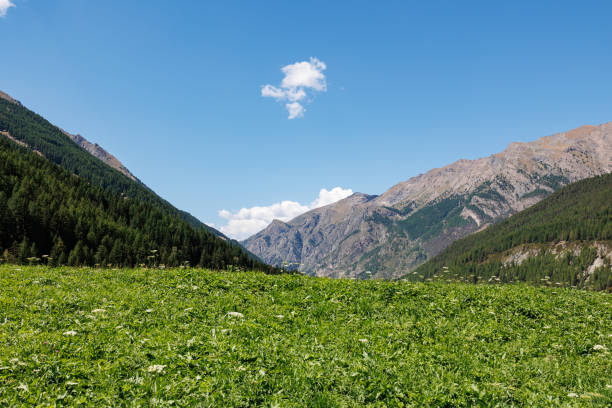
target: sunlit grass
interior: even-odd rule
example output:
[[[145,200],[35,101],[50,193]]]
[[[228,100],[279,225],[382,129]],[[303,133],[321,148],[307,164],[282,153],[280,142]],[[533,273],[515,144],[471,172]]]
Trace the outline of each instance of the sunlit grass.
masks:
[[[193,269],[149,270],[29,267],[0,265],[0,406],[64,405],[107,406],[468,406],[609,406],[612,402],[612,295],[560,288],[536,288],[523,285],[483,285],[335,280],[286,275],[272,276],[254,273],[219,273]]]

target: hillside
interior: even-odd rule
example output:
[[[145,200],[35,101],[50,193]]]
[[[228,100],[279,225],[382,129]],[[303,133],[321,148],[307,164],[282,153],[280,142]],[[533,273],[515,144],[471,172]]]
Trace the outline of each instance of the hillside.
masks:
[[[148,265],[199,265],[219,269],[229,267],[256,269],[269,272],[279,271],[253,259],[240,246],[223,240],[203,228],[193,228],[176,215],[165,211],[152,203],[118,195],[111,191],[97,187],[26,148],[1,137],[0,142],[0,253],[3,259],[12,262],[27,263],[36,258],[50,264],[131,266],[143,264]]]
[[[455,242],[441,253],[414,271],[408,278],[459,278],[469,281],[488,281],[501,282],[524,281],[534,283],[559,284],[590,288],[597,290],[612,289],[612,173],[572,183],[531,207],[483,231]]]
[[[395,278],[403,275],[437,254],[452,242],[489,226],[535,204],[556,190],[572,182],[612,171],[612,122],[598,126],[584,126],[574,130],[545,137],[530,143],[512,143],[501,153],[475,160],[460,160],[446,167],[435,169],[394,186],[378,197],[359,193],[333,204],[310,211],[286,223],[278,221],[243,242],[245,247],[267,262],[279,265],[283,262],[301,264],[300,270],[312,275],[339,277],[346,276],[362,278],[372,277]]]
[[[122,195],[155,205],[164,211],[178,216],[195,228],[206,228],[216,235],[223,236],[220,232],[202,223],[188,213],[178,210],[165,200],[158,196],[141,182],[118,160],[99,146],[91,143],[79,135],[72,135],[55,126],[39,115],[29,110],[19,102],[4,93],[0,92],[0,130],[5,136],[22,143],[51,161],[86,179],[95,185]]]
[[[612,323],[611,294],[513,285],[496,286],[317,279],[292,275],[269,276],[252,273],[212,273],[200,270],[124,270],[0,266],[2,329],[0,333],[0,406],[190,406],[273,407],[419,407],[530,406],[609,407],[612,402]]]

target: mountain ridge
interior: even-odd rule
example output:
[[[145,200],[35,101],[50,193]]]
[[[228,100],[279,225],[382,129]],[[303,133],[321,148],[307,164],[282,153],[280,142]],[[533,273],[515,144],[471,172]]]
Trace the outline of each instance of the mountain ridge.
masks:
[[[240,245],[238,241],[230,239],[216,229],[205,224],[189,213],[178,209],[158,195],[137,178],[111,154],[96,144],[92,144],[80,135],[73,135],[56,126],[41,116],[30,110],[20,102],[1,90],[0,92],[0,137],[4,137],[23,146],[96,185],[113,191],[128,198],[134,198],[155,204],[167,212],[177,214],[184,221],[196,229],[203,228],[223,240]],[[246,250],[253,259],[258,259],[255,255]]]
[[[534,204],[561,187],[575,181],[612,171],[612,122],[597,126],[587,125],[565,132],[539,138],[533,142],[512,142],[502,152],[474,160],[462,159],[443,167],[434,169],[396,184],[379,196],[354,195],[331,205],[307,212],[286,223],[288,230],[283,232],[268,228],[243,241],[244,246],[267,262],[287,262],[300,265],[301,270],[312,275],[340,277],[345,276],[361,278],[370,276],[393,278],[411,270],[443,249],[455,240],[486,227]]]

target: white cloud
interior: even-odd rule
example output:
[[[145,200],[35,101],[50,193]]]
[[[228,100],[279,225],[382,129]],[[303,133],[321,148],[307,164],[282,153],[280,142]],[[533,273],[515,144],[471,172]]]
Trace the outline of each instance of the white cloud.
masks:
[[[328,190],[324,188],[320,190],[318,198],[310,204],[311,209],[317,208],[331,204],[349,196],[354,192],[350,189],[344,189],[340,187],[335,187],[334,189]]]
[[[9,0],[0,0],[0,17],[4,17],[10,7],[15,7],[15,5]]]
[[[296,102],[291,102],[293,103],[288,103],[287,102],[286,107],[289,113],[289,117],[287,118],[292,119],[302,117],[304,113],[305,109],[300,103]]]
[[[288,119],[292,119],[302,117],[305,111],[303,104],[299,102],[304,100],[308,97],[307,90],[314,91],[323,92],[327,90],[326,76],[322,72],[327,68],[325,63],[311,56],[310,61],[303,61],[285,66],[281,70],[285,75],[281,83],[280,88],[269,84],[264,85],[261,90],[262,97],[271,97],[279,101],[289,101],[285,105],[289,113]]]
[[[249,208],[242,208],[237,212],[233,213],[224,209],[218,212],[220,217],[226,219],[228,224],[218,227],[220,231],[232,238],[240,240],[245,239],[265,228],[275,219],[286,222],[310,210],[330,204],[349,196],[354,192],[350,189],[344,189],[340,187],[336,187],[330,190],[324,188],[320,190],[319,195],[310,205],[303,205],[298,202],[287,200],[267,206],[257,206]]]
[[[318,91],[325,91],[327,87],[325,75],[321,72],[327,68],[325,63],[317,59],[311,57],[309,62],[305,61],[299,62],[283,67],[282,71],[285,75],[280,86],[286,89],[302,87],[312,88]]]

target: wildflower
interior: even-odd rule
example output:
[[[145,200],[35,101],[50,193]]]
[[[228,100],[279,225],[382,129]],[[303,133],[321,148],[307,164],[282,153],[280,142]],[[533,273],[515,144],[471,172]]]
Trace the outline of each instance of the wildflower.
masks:
[[[92,313],[101,313],[105,312],[105,309],[96,309],[92,310]]]
[[[64,332],[63,335],[66,336],[76,336],[77,334],[77,332],[73,330],[71,330]]]
[[[70,386],[74,386],[79,384],[76,382],[69,381],[65,383],[67,384],[65,385]]]
[[[20,383],[20,385],[16,387],[18,390],[22,390],[26,392],[30,391],[29,390],[29,387],[25,384],[24,383]]]
[[[362,338],[358,340],[359,342],[364,343],[368,343],[368,339]]]
[[[567,394],[568,397],[573,398],[577,398],[578,396],[578,394],[571,392]]]
[[[145,311],[146,313],[150,313],[153,312],[153,309],[146,309]]]
[[[266,373],[262,368],[261,370],[260,368],[259,373],[261,376],[265,376],[266,374]]]
[[[596,351],[607,351],[607,347],[604,345],[596,344],[598,345],[593,346],[593,350]]]
[[[234,317],[243,318],[244,316],[243,314],[238,312],[232,311],[233,312],[228,312],[227,315],[230,316]]]
[[[279,319],[283,319],[285,317],[282,315],[277,315],[275,316]]]
[[[149,366],[147,371],[150,372],[162,373],[166,365],[153,365]]]

